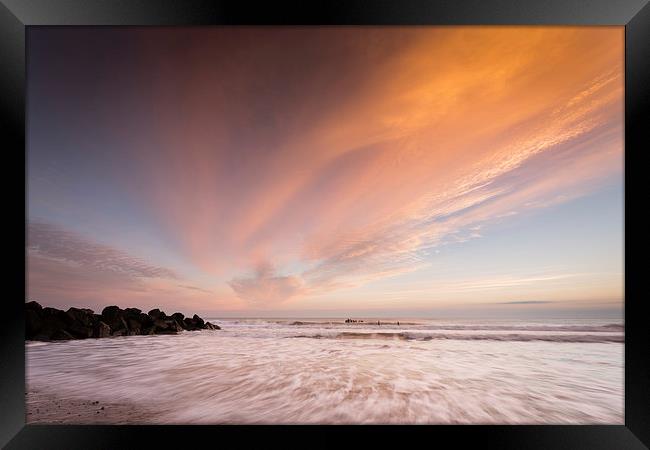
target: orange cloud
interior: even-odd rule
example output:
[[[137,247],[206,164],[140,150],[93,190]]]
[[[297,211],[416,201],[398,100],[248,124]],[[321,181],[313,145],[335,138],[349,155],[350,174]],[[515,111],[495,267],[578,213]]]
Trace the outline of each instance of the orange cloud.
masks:
[[[281,28],[168,31],[188,45],[181,65],[170,65],[166,56],[151,51],[146,64],[158,75],[151,85],[151,102],[156,113],[143,127],[151,141],[135,162],[144,179],[132,193],[163,227],[176,249],[204,273],[230,288],[233,303],[276,304],[412,271],[426,265],[422,252],[450,240],[478,238],[480,226],[532,209],[538,209],[587,194],[607,180],[622,174],[623,138],[623,27],[371,27]],[[151,34],[139,43],[144,54],[159,44]]]

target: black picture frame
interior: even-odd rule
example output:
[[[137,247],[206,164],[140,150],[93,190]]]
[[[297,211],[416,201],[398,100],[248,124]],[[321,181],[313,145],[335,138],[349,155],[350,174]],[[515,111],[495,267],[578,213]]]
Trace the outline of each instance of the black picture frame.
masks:
[[[5,289],[0,330],[0,415],[0,444],[10,449],[27,448],[41,449],[52,448],[79,449],[106,448],[168,447],[178,443],[184,447],[191,445],[223,445],[227,438],[233,446],[249,447],[253,438],[281,445],[330,446],[347,442],[363,446],[369,440],[413,445],[416,438],[427,444],[437,446],[443,441],[455,447],[472,444],[504,449],[643,449],[650,445],[650,328],[643,313],[642,268],[635,261],[643,261],[640,243],[647,241],[641,231],[645,221],[633,219],[643,212],[641,158],[648,145],[650,94],[650,8],[647,0],[490,0],[437,1],[427,0],[340,0],[252,2],[248,1],[166,0],[0,0],[0,113],[4,140],[9,142],[3,148],[6,214],[3,221],[10,224],[4,241],[9,244]],[[41,25],[65,26],[148,25],[221,25],[226,24],[308,24],[497,25],[625,25],[625,425],[617,426],[207,426],[101,426],[25,425],[25,354],[24,328],[26,191],[25,184],[26,27]]]

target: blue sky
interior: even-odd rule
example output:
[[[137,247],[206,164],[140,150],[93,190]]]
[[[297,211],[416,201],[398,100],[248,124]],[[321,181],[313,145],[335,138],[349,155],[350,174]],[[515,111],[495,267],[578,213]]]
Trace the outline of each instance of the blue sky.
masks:
[[[109,304],[235,315],[344,314],[354,311],[381,314],[424,315],[442,312],[464,314],[619,315],[623,302],[623,28],[619,27],[572,27],[264,28],[74,30],[30,29],[28,88],[28,295],[46,305],[101,308]]]

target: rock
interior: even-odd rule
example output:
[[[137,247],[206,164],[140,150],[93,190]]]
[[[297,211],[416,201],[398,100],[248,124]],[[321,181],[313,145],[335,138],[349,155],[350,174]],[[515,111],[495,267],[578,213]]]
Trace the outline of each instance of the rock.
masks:
[[[137,308],[126,308],[123,312],[123,318],[125,321],[128,330],[127,335],[138,335],[142,334],[142,329],[147,326],[150,326],[152,322],[151,318],[147,314],[143,314],[141,310]]]
[[[199,328],[203,328],[205,324],[204,320],[197,315],[195,315],[197,314],[193,315],[193,320],[197,325]]]
[[[142,312],[140,309],[136,308],[126,308],[124,311],[125,318],[126,317],[130,317],[139,316]]]
[[[184,329],[185,329],[184,316],[182,313],[178,312],[175,313],[171,315],[172,320],[173,319]]]
[[[199,329],[195,321],[191,318],[185,318],[184,321],[184,328],[189,331],[194,331],[199,330]]]
[[[67,331],[68,331],[77,338],[85,338],[92,337],[93,333],[93,329],[97,319],[96,319],[93,311],[89,309],[81,309],[72,307],[65,313],[72,319],[72,323],[68,326]]]
[[[197,315],[196,314],[191,318],[185,318],[184,321],[184,326],[186,330],[193,331],[200,330],[205,328],[205,324],[204,320]]]
[[[149,325],[153,324],[153,320],[151,316],[145,313],[140,313],[139,318],[140,322],[145,325]]]
[[[135,329],[137,328],[141,328],[141,323],[139,319],[139,317],[131,317],[125,319],[125,322],[129,330]]]
[[[26,339],[32,340],[39,332],[43,326],[43,321],[40,316],[39,310],[33,309],[27,309],[25,317],[25,327]],[[33,301],[29,303],[34,303]]]
[[[37,312],[38,320],[34,315],[30,313],[31,319],[31,325],[39,329],[37,330],[31,338],[39,340],[61,339],[66,337],[60,332],[64,331],[68,334],[67,329],[75,320],[65,313],[65,312],[54,308],[46,307],[39,311],[38,313],[36,309],[31,309],[32,312]]]
[[[109,325],[113,331],[122,330],[127,334],[128,334],[129,329],[127,324],[124,318],[122,317],[121,316],[117,322],[113,324],[109,324]]]
[[[43,308],[42,307],[38,302],[34,301],[29,301],[31,302],[27,302],[25,305],[26,310],[29,310],[42,311]]]
[[[174,319],[167,317],[169,318],[163,319],[159,318],[154,321],[154,330],[155,334],[173,334],[182,331],[183,329]]]
[[[109,326],[105,323],[101,321],[94,327],[93,333],[93,337],[98,338],[109,337],[111,334],[111,330]]]
[[[175,331],[180,332],[184,330],[183,326],[175,320],[172,319],[170,326],[171,328],[177,330]]]
[[[110,306],[105,308],[102,312],[102,321],[106,323],[111,329],[112,335],[126,335],[128,332],[128,326],[125,320],[124,321],[125,312],[116,306]]]
[[[165,313],[157,308],[150,311],[149,312],[148,314],[153,320],[160,319],[158,318],[163,319],[167,317]]]
[[[210,323],[211,322],[206,322],[204,328],[205,329],[215,330],[219,330],[221,329],[218,325]]]
[[[76,338],[81,339],[92,337],[93,333],[93,325],[86,326],[78,322],[75,322],[68,326],[66,330]]]
[[[128,329],[128,335],[137,335],[141,334],[141,331],[142,325],[137,319],[131,318],[127,318],[126,322]]]
[[[72,340],[76,338],[73,335],[66,331],[62,329],[60,329],[53,333],[52,337],[50,338],[53,340]]]
[[[67,314],[74,320],[78,321],[83,324],[87,326],[91,326],[94,321],[94,312],[90,309],[81,309],[72,307],[68,309]]]
[[[64,312],[64,311],[49,307],[44,307],[41,314],[44,320],[48,321],[52,320],[56,320],[66,325],[71,323],[75,320]]]
[[[175,313],[171,316],[167,316],[164,312],[158,309],[152,309],[147,315],[137,308],[127,308],[123,310],[116,306],[109,306],[103,309],[101,314],[95,314],[91,309],[70,307],[66,312],[55,308],[43,307],[35,301],[25,303],[25,331],[26,339],[32,340],[58,340],[81,339],[92,337],[98,338],[114,336],[162,334],[174,334],[185,330],[220,329],[220,327],[205,321],[196,314],[191,318],[187,318],[181,313]]]
[[[166,319],[165,322],[167,326],[167,329],[173,332],[178,332],[183,331],[183,327],[177,322],[173,319]]]
[[[160,329],[156,328],[153,334],[174,334],[178,333],[174,330],[168,329]]]
[[[117,306],[108,306],[103,309],[101,314],[104,319],[113,320],[117,319],[119,317],[123,314],[123,311]]]

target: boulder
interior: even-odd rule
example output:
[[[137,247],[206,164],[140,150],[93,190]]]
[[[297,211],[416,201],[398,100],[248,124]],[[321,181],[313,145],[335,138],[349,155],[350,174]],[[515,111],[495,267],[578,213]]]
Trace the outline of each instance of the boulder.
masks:
[[[169,324],[169,327],[174,330],[178,332],[180,332],[184,330],[183,326],[178,323],[177,321],[172,319]]]
[[[81,339],[92,337],[93,333],[93,325],[86,326],[78,322],[74,322],[67,327],[66,331],[68,332],[76,338]]]
[[[101,338],[108,337],[111,335],[111,330],[109,326],[105,323],[101,321],[99,321],[95,326],[93,330],[93,337],[97,338]]]
[[[142,313],[138,316],[138,319],[142,329],[147,328],[149,328],[153,326],[153,322],[152,318],[148,314]]]
[[[181,331],[184,329],[173,319],[168,317],[164,319],[159,318],[154,321],[154,334],[173,334]]]
[[[141,334],[142,324],[135,318],[129,318],[125,320],[128,328],[128,335],[137,335]]]
[[[114,320],[121,316],[124,312],[118,306],[112,305],[114,306],[108,306],[103,309],[101,314],[104,319],[113,320]]]
[[[126,317],[139,316],[142,312],[140,309],[136,308],[126,308],[124,311],[125,318]]]
[[[38,302],[34,301],[29,301],[31,302],[27,302],[25,305],[26,310],[29,310],[42,311],[43,308],[42,307]]]
[[[127,328],[127,335],[138,335],[143,333],[141,331],[144,326],[143,321],[149,322],[151,321],[148,315],[142,313],[141,309],[133,308],[126,308],[122,314],[122,318],[124,321]]]
[[[96,319],[93,311],[89,309],[81,309],[72,307],[65,313],[72,319],[72,323],[68,326],[67,331],[77,338],[85,338],[92,337],[93,333],[93,329],[97,319]]]
[[[177,312],[173,314],[172,313],[171,318],[174,320],[183,328],[185,328],[184,325],[184,316],[181,312]]]
[[[156,308],[148,312],[148,314],[153,320],[160,319],[164,319],[167,317],[165,313],[162,311]]]
[[[75,321],[66,312],[53,308],[47,307],[41,310],[39,316],[40,321],[35,323],[41,324],[33,338],[39,340],[60,339],[66,339],[65,334],[60,333],[65,330],[68,335],[67,329]]]
[[[39,313],[39,310],[31,309],[27,309],[25,317],[25,327],[26,339],[30,340],[34,338],[39,332],[43,326],[43,321]]]
[[[55,331],[50,339],[55,340],[72,340],[76,338],[71,334],[65,330],[62,329],[58,329],[60,330]]]
[[[194,331],[199,330],[196,323],[195,322],[192,318],[185,318],[184,321],[184,328],[189,331]]]
[[[193,320],[199,328],[203,328],[205,324],[204,320],[197,315],[195,313],[193,316]]]
[[[107,324],[111,329],[113,336],[117,332],[121,333],[117,335],[126,335],[128,331],[128,327],[126,321],[124,320],[125,312],[117,306],[109,306],[104,308],[101,315],[102,316],[101,320]]]
[[[26,339],[32,340],[58,340],[81,339],[92,337],[99,338],[113,336],[162,334],[174,334],[185,330],[220,329],[220,327],[205,321],[196,314],[189,318],[178,312],[169,317],[162,311],[158,309],[152,309],[147,315],[137,308],[127,308],[123,310],[116,306],[109,306],[103,309],[101,314],[95,314],[91,309],[70,307],[66,312],[55,308],[43,307],[35,301],[25,303],[25,331]]]
[[[184,321],[184,326],[186,330],[194,331],[204,329],[205,327],[205,321],[197,315],[196,314],[191,318],[185,318]]]
[[[90,309],[83,309],[72,307],[68,309],[67,314],[75,321],[77,321],[87,326],[91,326],[95,320],[94,316],[94,312]]]

